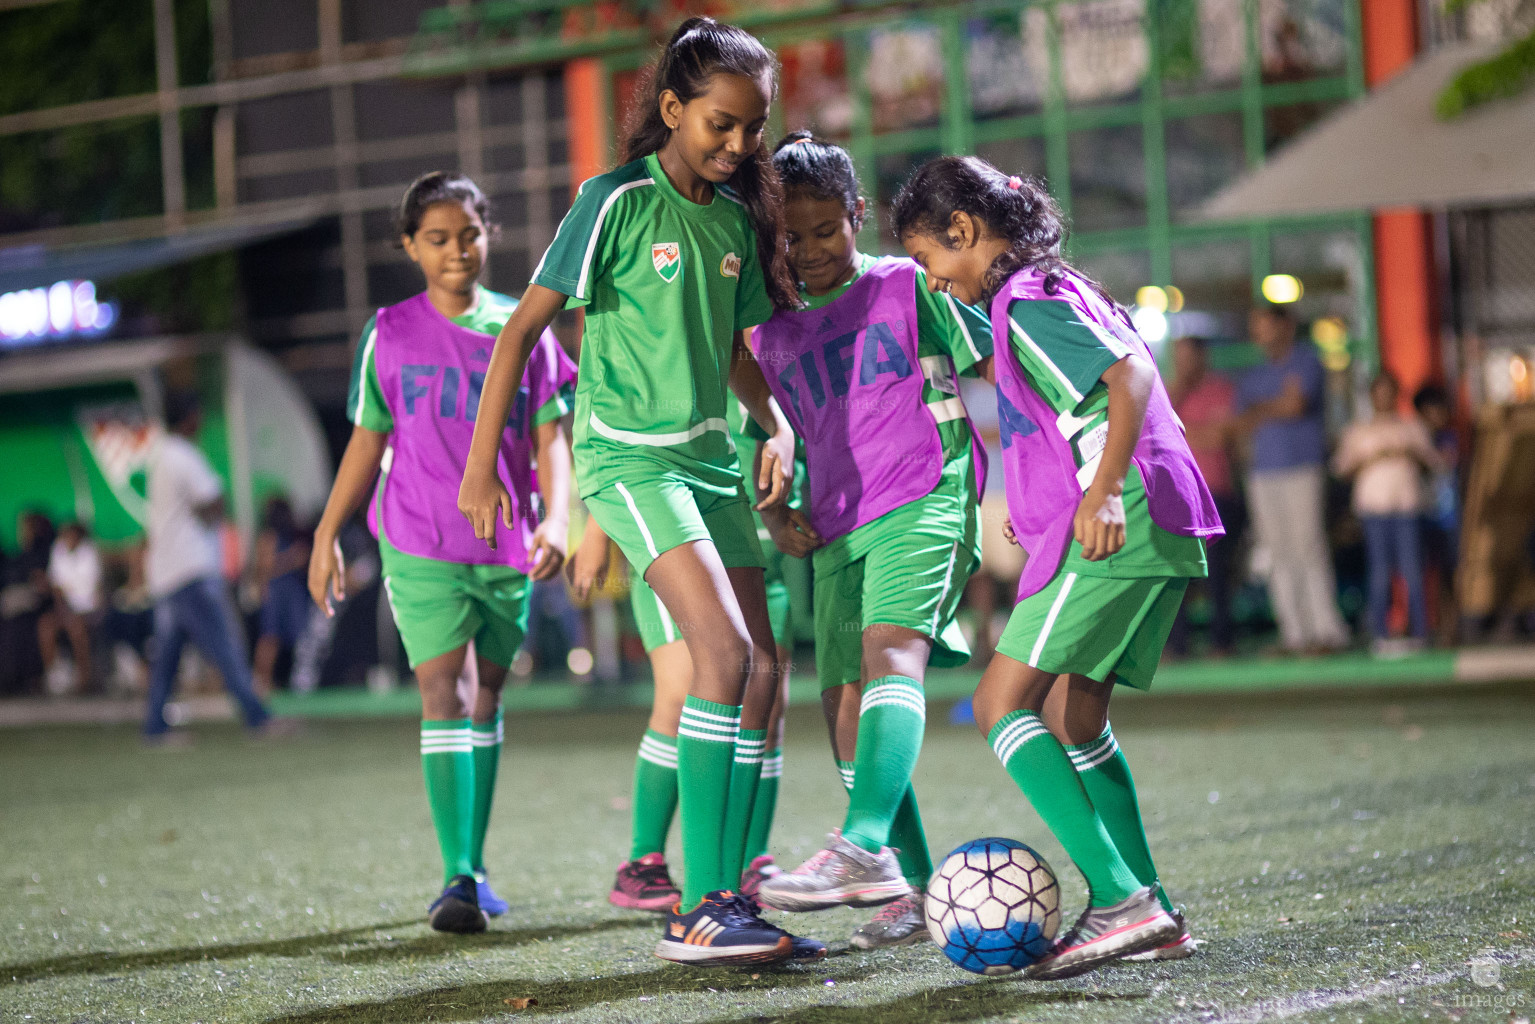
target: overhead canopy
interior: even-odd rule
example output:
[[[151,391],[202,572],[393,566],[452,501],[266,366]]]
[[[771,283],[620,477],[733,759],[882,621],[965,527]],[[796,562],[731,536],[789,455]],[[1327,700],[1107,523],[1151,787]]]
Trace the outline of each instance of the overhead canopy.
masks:
[[[1199,210],[1200,220],[1272,218],[1399,207],[1438,208],[1483,205],[1535,197],[1535,91],[1475,108],[1452,121],[1439,121],[1434,113],[1437,95],[1463,67],[1494,52],[1483,44],[1462,44],[1429,53],[1374,92],[1346,106],[1279,151],[1275,157],[1220,192]]]
[[[190,228],[183,233],[144,240],[50,248],[38,244],[0,249],[0,293],[47,286],[62,280],[104,281],[124,275],[178,264],[204,255],[233,249],[307,227],[314,217],[267,222],[225,223]]]

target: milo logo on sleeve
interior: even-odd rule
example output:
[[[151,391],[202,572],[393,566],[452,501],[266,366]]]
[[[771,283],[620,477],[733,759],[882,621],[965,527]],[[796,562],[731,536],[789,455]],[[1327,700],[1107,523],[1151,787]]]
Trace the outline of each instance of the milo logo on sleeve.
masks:
[[[680,249],[679,244],[675,242],[652,243],[652,258],[654,267],[663,280],[669,283],[677,278],[681,270]]]

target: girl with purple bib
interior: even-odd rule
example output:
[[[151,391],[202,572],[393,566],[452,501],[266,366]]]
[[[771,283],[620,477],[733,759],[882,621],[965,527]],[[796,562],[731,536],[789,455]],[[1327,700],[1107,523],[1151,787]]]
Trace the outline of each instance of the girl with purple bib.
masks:
[[[456,500],[495,335],[514,311],[516,301],[478,286],[492,229],[486,199],[474,183],[461,175],[433,171],[411,184],[396,218],[402,245],[426,278],[425,292],[379,311],[362,332],[348,403],[353,431],[315,537],[308,577],[310,595],[328,614],[343,595],[345,574],[337,534],[375,487],[367,516],[380,545],[385,590],[422,697],[421,753],[427,796],[444,863],[445,887],[428,912],[433,929],[450,932],[483,932],[488,917],[507,910],[486,881],[483,854],[502,740],[501,687],[525,632],[532,581],[555,578],[565,558],[571,453],[559,419],[569,409],[576,368],[549,331],[539,336],[497,446],[498,471],[509,486],[510,502],[488,547],[458,512]],[[478,683],[459,690],[461,672]]]
[[[910,260],[860,254],[854,242],[865,212],[851,158],[840,148],[797,131],[780,144],[773,161],[785,186],[790,265],[799,279],[804,309],[779,311],[754,332],[753,345],[773,393],[804,444],[810,496],[809,508],[764,510],[763,522],[782,551],[800,557],[814,550],[816,660],[833,752],[851,799],[843,825],[807,863],[761,884],[763,903],[800,912],[836,905],[887,906],[852,936],[853,945],[868,949],[918,941],[926,934],[920,900],[933,870],[911,782],[925,725],[924,675],[928,664],[961,665],[970,655],[953,619],[967,581],[980,559],[978,499],[986,462],[959,396],[956,372],[983,372],[992,350],[985,316],[927,288],[921,269]]]
[[[1215,506],[1191,455],[1151,354],[1125,314],[1099,286],[1060,260],[1065,223],[1042,183],[1004,174],[977,157],[944,157],[922,166],[895,198],[894,227],[908,253],[927,270],[929,287],[990,308],[1010,533],[1028,554],[1012,616],[973,698],[976,720],[1009,773],[1082,871],[1091,889],[1089,905],[1076,923],[1028,973],[1036,978],[1062,979],[1123,957],[1175,960],[1195,951],[1184,920],[1164,894],[1148,847],[1129,768],[1108,724],[1107,707],[1115,682],[1148,689],[1189,579],[1206,575],[1203,540],[1223,534]]]

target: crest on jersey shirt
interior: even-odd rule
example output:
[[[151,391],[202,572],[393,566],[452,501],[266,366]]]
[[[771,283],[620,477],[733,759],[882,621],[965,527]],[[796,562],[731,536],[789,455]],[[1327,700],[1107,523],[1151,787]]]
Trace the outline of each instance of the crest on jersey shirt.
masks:
[[[722,259],[720,266],[720,271],[723,277],[739,278],[741,265],[741,259],[733,252],[729,252]]]
[[[653,243],[651,248],[653,264],[657,272],[665,281],[670,282],[676,279],[681,270],[680,249],[679,244],[675,242]]]

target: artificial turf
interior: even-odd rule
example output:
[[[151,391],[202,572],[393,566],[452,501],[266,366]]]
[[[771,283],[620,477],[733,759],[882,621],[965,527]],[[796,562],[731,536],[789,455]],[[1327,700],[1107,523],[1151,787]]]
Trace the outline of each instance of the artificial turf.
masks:
[[[1203,943],[1196,959],[1166,964],[1120,964],[1060,984],[976,977],[951,966],[931,944],[869,953],[846,949],[846,937],[869,912],[839,911],[791,918],[797,929],[832,942],[833,956],[813,966],[758,971],[682,969],[653,959],[656,918],[609,907],[604,896],[628,839],[627,787],[644,716],[633,711],[526,714],[510,719],[488,857],[493,881],[514,908],[482,937],[443,937],[425,928],[424,911],[441,878],[418,766],[416,727],[410,720],[311,721],[305,734],[284,744],[252,744],[227,725],[198,728],[193,751],[143,750],[130,728],[37,728],[0,732],[0,1022],[178,1021],[367,1024],[499,1020],[834,1024],[999,1021],[1521,1020],[1535,1004],[1535,686],[1451,690],[1167,698],[1123,702],[1114,728],[1131,761],[1164,879]],[[1082,906],[1081,881],[973,729],[952,726],[934,709],[916,783],[936,857],[967,838],[1001,833],[1036,845],[1064,877],[1068,919]],[[787,867],[815,850],[846,805],[813,710],[793,710],[774,849]]]

